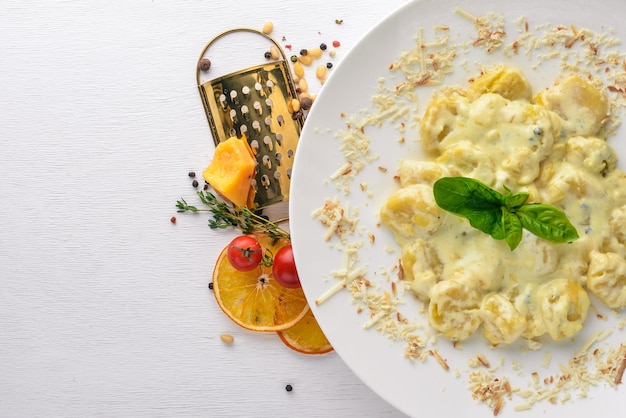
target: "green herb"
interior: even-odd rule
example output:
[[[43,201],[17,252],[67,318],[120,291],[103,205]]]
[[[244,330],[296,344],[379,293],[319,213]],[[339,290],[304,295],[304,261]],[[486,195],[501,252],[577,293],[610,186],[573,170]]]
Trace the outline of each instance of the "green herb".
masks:
[[[209,208],[207,209],[200,209],[187,203],[184,198],[176,202],[177,212],[208,212],[212,214],[212,218],[208,222],[208,226],[212,229],[224,229],[232,227],[240,229],[245,234],[256,232],[266,233],[274,239],[283,238],[290,238],[290,234],[281,228],[275,223],[256,213],[245,207],[241,208],[234,208],[211,193],[206,191],[200,191],[196,193],[200,198],[201,202]]]
[[[533,203],[526,204],[529,194],[525,192],[512,193],[507,188],[504,194],[492,189],[480,181],[465,177],[444,177],[435,182],[433,190],[436,202],[443,209],[469,220],[470,224],[474,227],[498,240],[505,240],[512,251],[521,243],[522,235],[522,230],[525,229],[539,237],[555,243],[571,242],[579,238],[577,231],[560,209],[550,205]]]

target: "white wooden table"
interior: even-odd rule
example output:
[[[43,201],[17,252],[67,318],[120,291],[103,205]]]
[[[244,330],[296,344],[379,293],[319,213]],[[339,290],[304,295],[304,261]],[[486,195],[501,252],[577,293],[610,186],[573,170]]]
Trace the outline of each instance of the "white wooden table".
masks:
[[[199,53],[210,37],[237,26],[261,28],[266,21],[274,21],[274,37],[297,50],[339,40],[335,66],[365,32],[405,0],[324,2],[303,0],[265,2],[256,0],[208,1],[147,0],[127,1],[32,1],[4,0],[0,6],[0,200],[3,212],[0,221],[0,417],[70,416],[333,417],[394,417],[402,415],[362,384],[335,353],[317,357],[300,355],[287,349],[274,334],[254,334],[235,325],[221,312],[207,286],[217,255],[236,233],[208,229],[206,216],[178,215],[176,224],[171,223],[177,198],[195,199],[187,171],[200,171],[207,165],[214,148],[195,82],[195,66]],[[233,334],[236,343],[227,346],[218,337],[223,333]],[[240,57],[235,53],[220,58],[236,66]],[[310,76],[311,89],[320,89]]]

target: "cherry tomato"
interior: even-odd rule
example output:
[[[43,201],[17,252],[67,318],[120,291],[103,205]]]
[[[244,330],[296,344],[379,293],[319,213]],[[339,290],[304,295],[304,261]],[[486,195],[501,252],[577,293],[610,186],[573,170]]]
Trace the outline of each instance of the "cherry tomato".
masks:
[[[258,267],[262,260],[263,256],[263,251],[258,241],[252,236],[246,235],[235,238],[228,246],[227,256],[229,261],[234,268],[240,271],[249,271]]]
[[[292,247],[290,244],[278,250],[274,257],[272,272],[275,279],[283,286],[289,288],[296,288],[301,286],[299,277],[296,269]]]

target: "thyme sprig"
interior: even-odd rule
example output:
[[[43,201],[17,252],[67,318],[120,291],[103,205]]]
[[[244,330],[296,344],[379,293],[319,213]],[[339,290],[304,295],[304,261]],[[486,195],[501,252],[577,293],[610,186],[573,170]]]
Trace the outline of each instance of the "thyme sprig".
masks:
[[[212,229],[226,229],[232,227],[240,229],[245,234],[256,232],[266,233],[271,237],[275,239],[284,238],[290,239],[290,234],[281,228],[275,223],[262,216],[255,213],[246,207],[238,208],[234,208],[225,202],[220,200],[213,194],[207,191],[198,191],[197,193],[202,203],[208,207],[208,209],[201,209],[195,206],[188,204],[183,197],[175,203],[179,213],[190,212],[208,212],[212,214],[212,218],[208,222],[208,226]]]

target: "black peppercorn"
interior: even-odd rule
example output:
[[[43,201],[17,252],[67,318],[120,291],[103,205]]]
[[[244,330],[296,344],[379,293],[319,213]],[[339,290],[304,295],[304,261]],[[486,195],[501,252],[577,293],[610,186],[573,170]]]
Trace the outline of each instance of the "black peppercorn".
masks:
[[[306,49],[301,49],[300,51],[300,55],[304,56],[308,55],[308,50]]]
[[[320,49],[323,51],[327,49],[327,45],[325,43],[321,43],[320,45]]]
[[[311,98],[307,97],[303,97],[305,98],[300,99],[301,109],[305,110],[309,110],[311,107],[313,102]]]
[[[294,63],[298,61],[298,59],[296,55],[292,55],[290,58],[291,62],[295,62]]]
[[[201,60],[199,64],[200,70],[204,71],[208,71],[209,70],[211,66],[211,62],[209,59],[205,58]]]
[[[288,384],[287,384],[285,388],[285,389],[287,392],[291,392],[293,389],[292,385]]]
[[[333,67],[333,64],[330,62],[329,61],[326,65],[327,68],[330,69]]]
[[[213,290],[213,282],[209,282],[208,284],[208,288],[211,290]]]
[[[270,59],[271,57],[271,53],[268,51],[264,53],[264,57],[267,59]]]
[[[188,175],[190,178],[194,178],[196,175],[196,173],[192,171],[188,173]]]
[[[194,188],[198,187],[199,184],[197,180],[193,180],[192,185]]]

